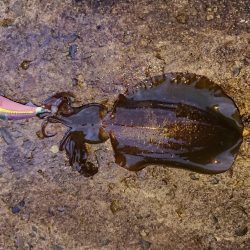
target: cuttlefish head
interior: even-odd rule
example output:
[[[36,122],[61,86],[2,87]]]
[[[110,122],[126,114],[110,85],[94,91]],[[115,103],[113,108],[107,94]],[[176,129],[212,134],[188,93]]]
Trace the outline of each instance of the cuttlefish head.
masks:
[[[74,95],[70,93],[66,92],[60,92],[46,99],[43,103],[42,108],[48,112],[38,113],[37,116],[42,119],[46,118],[42,125],[41,133],[42,137],[51,137],[55,135],[55,133],[51,134],[46,132],[46,126],[47,126],[49,122],[57,122],[59,118],[63,115],[69,115],[73,113],[73,109],[71,105],[74,98]]]
[[[44,118],[50,116],[54,116],[71,114],[73,111],[71,106],[74,95],[70,93],[66,92],[60,92],[48,98],[44,101],[43,102],[43,106],[42,104],[43,109],[47,110],[49,112],[38,115],[40,118]]]

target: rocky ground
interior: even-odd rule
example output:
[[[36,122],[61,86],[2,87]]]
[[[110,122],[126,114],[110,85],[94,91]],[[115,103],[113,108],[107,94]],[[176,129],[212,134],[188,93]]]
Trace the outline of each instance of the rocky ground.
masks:
[[[232,170],[215,176],[198,174],[183,170],[158,166],[150,166],[138,173],[129,172],[115,165],[110,141],[90,148],[93,162],[99,166],[99,173],[92,178],[86,178],[71,169],[64,154],[56,146],[63,134],[64,128],[58,125],[53,126],[59,133],[51,139],[39,139],[36,134],[42,122],[35,118],[28,121],[2,122],[1,126],[9,131],[14,140],[0,140],[0,249],[223,249],[250,249],[250,147],[245,138]],[[244,119],[245,126],[249,128],[250,102],[250,45],[250,0],[102,0],[56,0],[52,1],[38,0],[1,0],[0,5],[0,93],[16,101],[40,103],[51,94],[62,91],[71,91],[76,95],[78,103],[108,101],[110,106],[118,95],[147,77],[167,72],[189,72],[204,75],[222,86],[226,93],[235,100]]]

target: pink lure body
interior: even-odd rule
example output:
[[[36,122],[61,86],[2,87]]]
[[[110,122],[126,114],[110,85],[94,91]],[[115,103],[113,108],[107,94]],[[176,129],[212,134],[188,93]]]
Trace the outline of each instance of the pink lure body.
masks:
[[[2,96],[0,96],[0,120],[16,120],[30,118],[35,116],[38,114],[45,112],[43,108],[42,107],[30,106],[17,103],[10,100]]]

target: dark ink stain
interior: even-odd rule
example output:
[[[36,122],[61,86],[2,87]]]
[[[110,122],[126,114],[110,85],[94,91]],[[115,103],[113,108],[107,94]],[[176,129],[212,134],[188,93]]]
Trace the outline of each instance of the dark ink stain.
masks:
[[[69,55],[72,60],[75,60],[77,56],[77,52],[78,48],[77,44],[72,44],[71,46],[70,44],[69,51]]]
[[[87,150],[86,143],[94,144],[103,142],[110,138],[114,151],[116,163],[129,170],[137,171],[152,163],[184,168],[203,173],[219,173],[228,170],[233,163],[241,144],[243,127],[238,110],[232,99],[227,96],[219,86],[215,84],[206,77],[187,73],[169,73],[159,77],[153,77],[150,82],[146,81],[141,84],[142,87],[136,90],[129,91],[126,95],[120,94],[111,111],[109,113],[106,107],[100,104],[94,103],[87,104],[80,107],[72,107],[69,99],[65,93],[55,95],[47,100],[44,105],[49,108],[57,106],[55,114],[47,118],[47,122],[59,122],[70,128],[60,143],[60,150],[65,150],[71,165],[86,176],[94,175],[97,171],[93,164],[87,162]]]
[[[23,200],[21,201],[16,205],[11,208],[12,213],[16,214],[20,212],[25,205],[25,201]]]

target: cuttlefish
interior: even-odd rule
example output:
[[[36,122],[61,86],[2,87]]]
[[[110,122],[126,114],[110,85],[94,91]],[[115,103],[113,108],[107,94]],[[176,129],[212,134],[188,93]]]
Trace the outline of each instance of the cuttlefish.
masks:
[[[113,149],[116,163],[129,170],[137,171],[152,163],[173,167],[180,167],[199,172],[214,174],[224,172],[232,166],[242,141],[243,126],[238,109],[233,100],[223,91],[221,87],[211,81],[207,77],[188,73],[167,73],[159,77],[154,77],[154,81],[144,81],[139,88],[130,90],[125,94],[120,94],[110,110],[104,104],[94,103],[89,103],[75,108],[71,102],[72,95],[65,93],[59,93],[47,99],[43,104],[45,109],[54,110],[46,119],[42,129],[44,136],[50,136],[45,129],[46,125],[51,122],[61,123],[69,128],[60,143],[60,150],[65,150],[71,164],[81,173],[86,176],[97,174],[98,168],[88,161],[88,153],[86,144],[102,143],[110,139]]]

